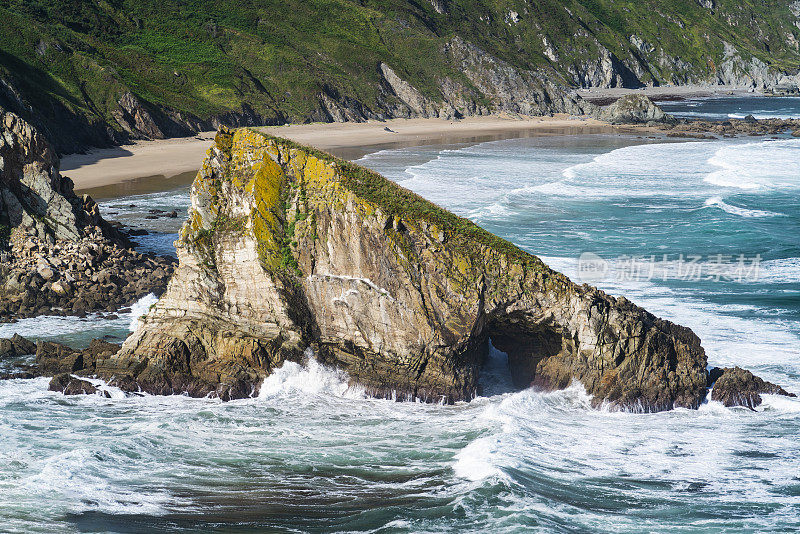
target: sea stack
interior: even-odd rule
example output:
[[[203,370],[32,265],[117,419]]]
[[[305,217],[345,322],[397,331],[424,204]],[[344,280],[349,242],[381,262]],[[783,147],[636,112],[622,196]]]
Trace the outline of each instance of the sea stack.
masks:
[[[179,266],[166,291],[115,356],[97,362],[97,372],[123,388],[163,394],[185,392],[197,396],[214,395],[227,399],[252,395],[265,377],[286,360],[300,361],[310,353],[323,362],[345,369],[352,380],[378,396],[453,402],[474,397],[488,341],[509,355],[509,368],[516,386],[558,390],[579,380],[598,403],[644,412],[699,406],[707,394],[707,358],[697,336],[691,330],[656,317],[623,298],[612,297],[592,287],[577,285],[532,255],[433,204],[373,172],[318,151],[249,129],[220,131],[192,187],[192,205],[178,242]]]

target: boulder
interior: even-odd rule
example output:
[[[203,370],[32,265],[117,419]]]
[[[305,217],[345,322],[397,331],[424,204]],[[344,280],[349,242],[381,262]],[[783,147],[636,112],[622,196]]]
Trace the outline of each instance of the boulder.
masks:
[[[36,344],[16,334],[12,338],[0,339],[0,359],[17,357],[21,356],[32,355],[36,353]]]
[[[795,393],[789,393],[778,385],[762,380],[751,372],[737,367],[732,368],[713,368],[709,374],[709,383],[712,388],[711,400],[720,402],[727,407],[742,406],[753,409],[762,403],[761,394],[772,394],[796,397]]]
[[[65,395],[93,394],[97,393],[96,387],[89,382],[72,376],[68,373],[63,373],[53,377],[49,384],[48,390],[52,391],[61,392]]]
[[[600,109],[598,113],[598,118],[613,124],[663,122],[671,118],[663,110],[650,100],[647,96],[639,94],[630,94],[621,97],[613,103]]]

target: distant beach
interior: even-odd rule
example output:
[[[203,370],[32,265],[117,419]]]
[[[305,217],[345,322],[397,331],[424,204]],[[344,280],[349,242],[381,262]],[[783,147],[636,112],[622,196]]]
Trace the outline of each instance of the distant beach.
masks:
[[[677,86],[667,85],[669,86],[645,87],[634,89],[617,87],[613,88],[592,88],[575,90],[575,94],[593,103],[600,105],[605,105],[625,95],[632,94],[642,94],[657,102],[662,101],[670,101],[719,96],[750,96],[763,94],[746,87],[727,85],[685,85]]]
[[[347,159],[356,159],[376,150],[426,144],[439,144],[463,142],[477,142],[530,136],[611,133],[617,129],[596,119],[564,115],[549,117],[529,117],[501,114],[492,116],[470,117],[456,121],[443,119],[397,119],[359,123],[318,123],[260,128],[265,132],[316,147]],[[215,132],[204,132],[194,137],[140,142],[116,148],[95,150],[85,154],[68,155],[61,159],[61,172],[73,180],[76,190],[101,198],[168,190],[191,182],[213,140]]]

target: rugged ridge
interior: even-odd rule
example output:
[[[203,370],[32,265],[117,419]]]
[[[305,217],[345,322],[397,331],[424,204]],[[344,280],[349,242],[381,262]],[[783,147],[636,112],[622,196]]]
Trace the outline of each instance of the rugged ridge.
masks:
[[[451,402],[474,397],[488,340],[509,355],[509,368],[517,387],[563,388],[578,379],[599,403],[635,410],[652,411],[698,406],[707,394],[706,356],[697,336],[689,329],[657,318],[623,298],[614,298],[594,288],[577,285],[519,248],[444,210],[372,172],[310,148],[247,129],[220,132],[192,187],[192,206],[178,242],[179,266],[166,292],[115,356],[96,361],[96,372],[127,390],[234,398],[254,394],[263,378],[286,360],[300,361],[310,356],[342,368],[374,395]]]
[[[564,88],[725,83],[747,88],[797,93],[800,80],[800,9],[795,1],[740,2],[732,0],[665,2],[661,0],[556,0],[479,2],[464,0],[410,2],[405,0],[337,0],[335,9],[317,0],[231,3],[218,0],[51,1],[0,4],[0,105],[36,126],[61,153],[126,142],[131,139],[178,136],[218,127],[409,117],[452,117],[503,111],[541,114],[585,111],[586,105]]]
[[[80,198],[74,193],[72,181],[59,173],[57,157],[44,136],[21,118],[0,108],[0,320],[51,313],[82,315],[88,311],[101,310],[111,311],[128,304],[152,291],[161,293],[173,268],[171,259],[142,255],[133,250],[127,237],[101,217],[97,204],[87,194]]]

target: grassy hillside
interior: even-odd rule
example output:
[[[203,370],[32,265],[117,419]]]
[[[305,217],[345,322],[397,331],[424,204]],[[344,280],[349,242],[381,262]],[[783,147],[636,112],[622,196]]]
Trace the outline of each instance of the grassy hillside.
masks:
[[[379,115],[389,108],[394,95],[384,89],[378,65],[383,62],[432,101],[441,101],[444,77],[479,93],[445,51],[445,45],[456,35],[519,70],[544,69],[552,78],[571,85],[677,83],[710,79],[725,57],[725,42],[734,45],[745,62],[754,57],[779,69],[796,70],[799,64],[797,19],[786,0],[436,0],[440,13],[429,0],[183,0],[4,0],[0,2],[0,76],[10,87],[0,99],[9,108],[21,97],[53,139],[67,131],[84,144],[112,143],[143,131],[125,132],[118,117],[120,96],[130,91],[158,123],[164,113],[206,121],[230,112],[255,116],[259,122],[297,122],[328,119],[320,106],[321,93],[341,102],[358,102]],[[599,76],[604,48],[613,56],[619,76],[609,81]],[[181,133],[177,127],[162,133]]]

